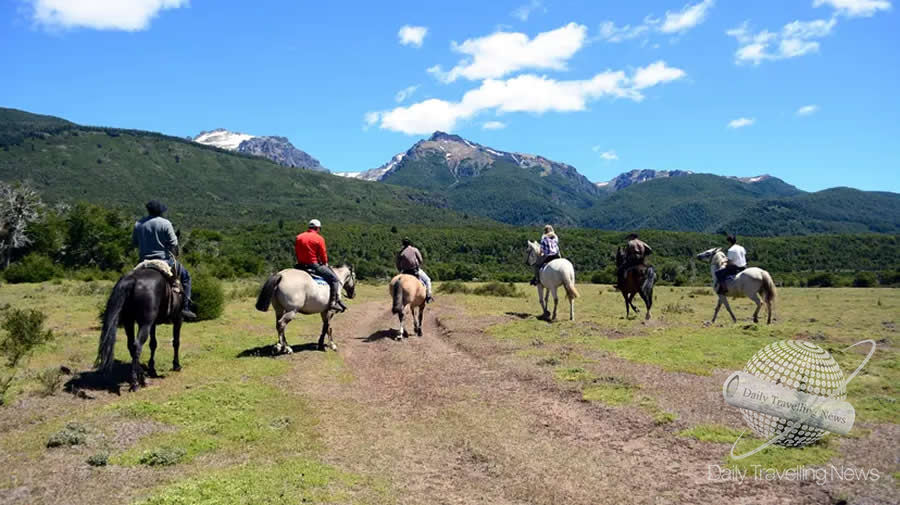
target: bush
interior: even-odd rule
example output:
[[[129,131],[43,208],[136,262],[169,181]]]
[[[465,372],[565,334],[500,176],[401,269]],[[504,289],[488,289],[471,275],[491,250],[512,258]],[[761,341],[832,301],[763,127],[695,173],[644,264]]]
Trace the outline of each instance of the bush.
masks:
[[[58,367],[51,367],[44,370],[37,375],[37,379],[41,387],[40,394],[44,396],[51,396],[57,392],[62,384],[64,375]]]
[[[6,359],[6,367],[10,370],[5,377],[0,377],[0,404],[3,404],[3,396],[10,386],[18,371],[20,365],[22,365],[30,353],[38,346],[53,339],[53,334],[51,330],[42,328],[47,316],[38,310],[26,310],[12,309],[6,312],[1,327],[8,333],[0,342],[0,356]]]
[[[4,275],[7,281],[11,283],[29,283],[44,282],[54,278],[61,277],[63,273],[61,268],[54,263],[51,259],[45,256],[33,253],[26,256],[18,262],[13,264],[5,271]]]
[[[614,284],[616,281],[616,277],[614,272],[604,271],[600,271],[598,272],[594,272],[591,277],[591,282],[595,284]]]
[[[96,467],[105,466],[109,463],[108,462],[109,454],[105,452],[101,452],[90,456],[87,460],[88,465]]]
[[[178,463],[187,454],[184,449],[176,447],[165,447],[165,446],[146,451],[140,456],[139,463],[151,466],[169,466]]]
[[[220,317],[224,311],[225,301],[225,294],[221,282],[216,278],[203,270],[196,271],[192,278],[192,298],[196,306],[196,312],[199,320],[211,320]]]
[[[872,287],[878,285],[878,280],[873,272],[858,272],[853,280],[852,285],[855,287]]]
[[[83,444],[86,440],[87,430],[83,425],[74,422],[70,422],[61,430],[50,437],[45,445],[49,448],[64,446],[71,446]]]
[[[451,294],[458,293],[467,294],[472,293],[470,289],[462,283],[458,281],[450,281],[442,283],[438,286],[436,292],[446,294]]]
[[[812,287],[833,287],[835,284],[835,278],[833,274],[825,272],[825,273],[815,274],[807,278],[807,286]]]
[[[472,292],[473,294],[485,296],[512,297],[522,297],[525,295],[518,290],[516,286],[512,283],[508,283],[504,284],[499,282],[492,282],[475,288]]]

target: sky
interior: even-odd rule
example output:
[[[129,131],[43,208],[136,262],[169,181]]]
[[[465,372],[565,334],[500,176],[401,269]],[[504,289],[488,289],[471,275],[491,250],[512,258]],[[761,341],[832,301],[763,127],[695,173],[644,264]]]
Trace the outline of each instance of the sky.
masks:
[[[679,170],[741,176],[769,173],[810,192],[834,186],[900,192],[900,22],[894,0],[666,1],[543,0],[426,2],[348,2],[193,0],[0,0],[0,106],[58,116],[82,124],[141,129],[186,137],[219,127],[257,135],[282,135],[333,171],[358,171],[376,167],[438,129],[497,149],[537,154],[572,165],[594,182],[634,169]]]

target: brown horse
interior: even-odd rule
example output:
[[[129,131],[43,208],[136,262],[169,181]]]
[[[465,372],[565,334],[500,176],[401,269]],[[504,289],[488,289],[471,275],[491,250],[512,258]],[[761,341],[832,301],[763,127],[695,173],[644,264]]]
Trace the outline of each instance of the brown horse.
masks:
[[[655,270],[652,266],[642,265],[637,265],[627,268],[623,274],[623,281],[620,290],[625,300],[626,312],[626,318],[630,318],[630,310],[633,309],[637,314],[638,310],[634,305],[633,300],[635,294],[639,294],[644,301],[647,311],[645,317],[646,321],[651,318],[651,309],[653,301],[653,289],[656,278],[656,274]],[[616,255],[616,264],[619,269],[625,262],[625,258],[623,249],[618,247]]]
[[[399,319],[399,327],[396,338],[398,340],[409,335],[404,325],[404,314],[408,306],[414,322],[414,331],[417,336],[422,336],[422,323],[426,300],[426,290],[424,284],[414,276],[406,274],[398,274],[391,281],[389,285],[389,292],[392,298],[392,313],[397,315]],[[414,310],[418,307],[418,317]]]

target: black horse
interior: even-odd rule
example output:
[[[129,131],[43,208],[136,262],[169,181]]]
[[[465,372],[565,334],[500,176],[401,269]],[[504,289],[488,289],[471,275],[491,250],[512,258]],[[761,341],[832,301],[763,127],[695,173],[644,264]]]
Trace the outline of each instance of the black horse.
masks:
[[[149,335],[151,356],[147,368],[150,377],[156,377],[155,362],[155,352],[157,347],[156,332],[156,324],[173,323],[173,345],[174,351],[173,370],[178,372],[181,368],[179,360],[180,331],[182,323],[181,309],[183,302],[182,293],[174,289],[161,272],[150,267],[133,271],[121,277],[114,287],[106,306],[100,338],[97,361],[99,370],[107,374],[112,370],[117,327],[120,323],[125,329],[128,339],[128,347],[132,360],[132,368],[130,376],[130,391],[137,391],[138,385],[147,386],[140,363],[140,353]],[[137,339],[134,330],[134,323],[138,324]]]
[[[630,318],[630,309],[633,309],[637,314],[638,310],[634,305],[633,300],[635,294],[639,294],[645,303],[647,312],[645,318],[649,320],[651,317],[651,309],[653,301],[653,289],[656,279],[656,274],[655,269],[651,266],[641,264],[627,267],[623,273],[622,277],[623,281],[619,287],[625,300],[626,312],[626,318]],[[616,262],[617,268],[622,268],[626,261],[624,252],[621,247],[617,249],[616,258]]]

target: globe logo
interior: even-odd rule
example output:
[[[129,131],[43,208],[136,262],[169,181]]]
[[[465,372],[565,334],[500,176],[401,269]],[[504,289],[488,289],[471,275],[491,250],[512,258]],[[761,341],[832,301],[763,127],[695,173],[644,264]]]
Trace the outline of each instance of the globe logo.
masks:
[[[846,391],[843,372],[830,354],[819,346],[807,341],[784,340],[769,345],[757,352],[747,363],[743,371],[757,378],[790,390],[840,401],[846,399]],[[808,445],[822,438],[828,431],[804,423],[791,428],[792,421],[782,418],[742,408],[742,417],[755,434],[767,440],[785,434],[774,442],[781,446],[798,447]],[[790,428],[789,432],[783,433]]]

